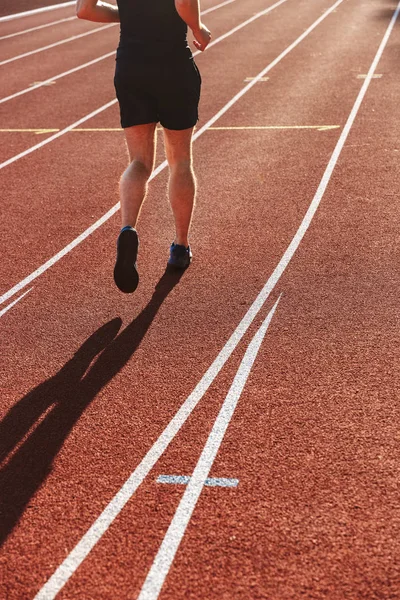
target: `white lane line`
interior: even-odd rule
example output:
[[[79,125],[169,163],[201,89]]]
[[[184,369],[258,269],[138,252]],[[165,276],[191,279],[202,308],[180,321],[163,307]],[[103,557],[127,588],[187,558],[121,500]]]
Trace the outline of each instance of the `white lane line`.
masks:
[[[37,419],[23,436],[2,460],[0,460],[0,471],[2,471],[11,461],[17,454],[24,445],[25,443],[30,437],[39,427],[53,409],[57,401],[57,398],[54,398],[52,403],[41,413]]]
[[[76,19],[76,16],[71,16],[73,17],[69,17],[48,23],[21,31],[3,36],[0,37],[0,40],[8,39],[11,38],[39,30],[66,22],[71,21]]]
[[[228,393],[224,401],[187,487],[147,576],[137,600],[156,600],[158,597],[190,520],[224,437],[250,373],[266,333],[280,300],[280,296],[251,341],[247,349]]]
[[[41,82],[39,82],[24,89],[1,99],[0,100],[0,104],[4,103],[25,94],[33,91],[41,87],[45,86],[69,75],[79,71],[95,64],[110,57],[115,56],[115,50],[112,51],[101,56],[69,70],[55,76],[47,79]]]
[[[41,13],[46,12],[57,9],[75,5],[77,0],[70,1],[59,4],[46,7],[39,8],[24,12],[6,16],[0,18],[0,22],[12,20]],[[210,8],[203,12],[203,15],[213,11],[222,6],[224,6],[237,0],[228,0],[220,5]]]
[[[41,148],[46,145],[58,138],[64,135],[76,127],[97,115],[113,105],[118,101],[115,99],[106,104],[80,119],[74,123],[59,131],[58,132],[26,150],[0,164],[0,170],[22,158]],[[0,300],[0,304],[2,303]]]
[[[0,305],[39,276],[52,266],[101,226],[119,210],[119,202],[104,215],[68,245],[28,276],[2,295],[0,298]],[[302,41],[305,37],[343,2],[343,0],[337,0],[337,2],[320,17],[293,43],[267,67],[256,77],[250,82],[209,121],[194,135],[194,141],[216,122],[215,121],[226,112],[236,102],[254,86],[261,77],[281,60]],[[0,165],[0,170],[5,166],[43,146],[47,143],[69,131],[78,125],[74,124],[26,151]],[[168,165],[165,160],[153,173],[151,179],[157,175]],[[114,100],[97,110],[100,112],[118,101]],[[281,1],[269,8],[268,12],[283,2]],[[91,117],[85,117],[79,122],[82,122]]]
[[[34,600],[52,600],[81,564],[127,503],[174,438],[204,395],[241,340],[282,276],[306,233],[315,215],[352,126],[398,16],[400,8],[400,1],[369,70],[368,75],[360,91],[344,128],[333,152],[314,197],[296,233],[272,274],[218,355],[192,392],[131,475],[100,515],[36,596]],[[335,3],[330,11],[334,10],[339,3]]]
[[[78,543],[37,594],[33,600],[53,600],[82,563],[93,548],[107,530],[116,517],[121,511],[177,434],[220,371],[232,353],[243,336],[245,331],[238,338],[237,333],[243,326],[250,309],[231,337],[195,388],[177,412],[166,428],[135,470]],[[250,326],[251,320],[246,328]]]
[[[0,318],[6,313],[21,300],[31,291],[32,291],[33,287],[26,291],[7,306],[0,311]]]
[[[46,145],[61,136],[67,133],[89,119],[117,103],[117,99],[115,99],[104,105],[95,111],[84,117],[75,123],[67,127],[39,143],[15,156],[7,160],[0,164],[0,170]],[[214,46],[244,27],[261,17],[266,15],[279,6],[288,0],[279,0],[275,4],[251,17],[225,34],[224,34],[209,44],[209,47]],[[199,51],[194,52],[193,56],[196,56],[201,53]],[[167,166],[166,161],[162,165]],[[0,304],[3,302],[0,298]]]
[[[160,475],[157,479],[157,483],[167,484],[182,485],[186,485],[190,482],[190,477],[188,476],[180,476],[164,475]]]
[[[206,50],[208,50],[216,44],[229,37],[249,24],[273,11],[281,5],[285,3],[288,0],[280,0],[266,9],[257,13],[239,25],[235,27],[225,34],[224,34],[215,40],[210,42]],[[194,55],[195,56],[201,53],[198,50]]]
[[[339,0],[307,29],[302,34],[275,59],[264,69],[256,76],[237,94],[211,119],[200,129],[196,133],[193,138],[195,140],[204,132],[205,128],[209,128],[226,112],[245,94],[255,85],[273,68],[287,55],[296,47],[330,14],[343,2],[343,0]]]
[[[239,479],[225,478],[207,478],[204,483],[205,486],[214,487],[237,487],[239,483]],[[190,481],[191,477],[189,476],[164,475],[160,475],[157,479],[157,483],[165,484],[178,485],[187,485]]]
[[[39,8],[28,11],[0,17],[0,22],[3,22],[25,17],[45,12],[51,11],[57,9],[75,5],[77,0],[70,1],[54,5]]]
[[[214,11],[230,4],[236,1],[237,0],[227,0],[223,2],[204,11],[202,11],[201,15],[203,16],[210,13]]]
[[[104,25],[78,35],[72,36],[51,44],[22,54],[5,60],[0,62],[0,66],[2,66],[15,61],[47,50],[64,44],[73,41],[75,41],[86,36],[91,35],[100,31],[106,30],[112,27],[115,27],[116,23],[112,23],[110,24]]]
[[[237,487],[239,483],[239,479],[227,478],[207,478],[204,483],[205,486],[214,487]]]
[[[1,99],[0,100],[0,104],[4,103],[25,94],[47,85],[69,75],[95,64],[112,56],[115,56],[115,50],[112,51],[101,56],[69,70],[31,86]],[[202,16],[221,8],[236,1],[237,0],[228,0],[217,5],[202,12]]]

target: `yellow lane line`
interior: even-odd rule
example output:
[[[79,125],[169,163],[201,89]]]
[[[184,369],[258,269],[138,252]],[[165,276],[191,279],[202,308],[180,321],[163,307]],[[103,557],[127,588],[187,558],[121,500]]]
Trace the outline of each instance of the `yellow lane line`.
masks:
[[[336,129],[340,127],[339,125],[301,125],[297,126],[243,126],[221,127],[211,127],[208,129],[215,130],[298,130],[311,129],[321,131]]]
[[[38,128],[32,129],[28,129],[24,128],[26,129],[0,129],[0,132],[5,133],[13,133],[17,132],[28,133],[42,134],[47,133],[52,133],[60,131],[60,129],[36,129]]]
[[[358,74],[357,77],[359,79],[366,79],[368,75],[369,74]],[[382,74],[374,74],[372,77],[372,79],[378,79],[382,78]]]
[[[276,126],[242,126],[210,127],[209,130],[222,131],[247,130],[313,130],[324,131],[337,129],[341,126],[337,125],[294,125],[282,126],[278,125]],[[0,129],[0,133],[34,133],[38,135],[50,133],[55,133],[60,131],[60,129],[52,128],[36,128],[6,129]],[[120,128],[77,128],[70,131],[74,132],[119,132],[124,131]]]

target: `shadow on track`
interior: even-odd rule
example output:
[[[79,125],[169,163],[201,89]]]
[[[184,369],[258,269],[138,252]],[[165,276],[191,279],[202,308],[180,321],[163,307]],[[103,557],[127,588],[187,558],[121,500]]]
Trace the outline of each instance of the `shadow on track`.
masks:
[[[384,19],[390,21],[392,18],[394,14],[397,7],[397,1],[393,2],[389,2],[389,3],[385,1],[384,4],[381,9],[377,10],[376,13],[377,18],[382,19]],[[400,23],[399,22],[398,19],[396,25]]]
[[[118,335],[122,322],[120,318],[115,318],[101,327],[91,335],[57,374],[42,383],[16,403],[0,424],[0,547],[5,541],[23,514],[29,502],[51,471],[52,464],[67,437],[85,410],[104,386],[123,368],[138,348],[164,300],[179,281],[184,272],[167,269],[156,286],[150,302],[136,318]],[[97,360],[91,364],[98,354]]]

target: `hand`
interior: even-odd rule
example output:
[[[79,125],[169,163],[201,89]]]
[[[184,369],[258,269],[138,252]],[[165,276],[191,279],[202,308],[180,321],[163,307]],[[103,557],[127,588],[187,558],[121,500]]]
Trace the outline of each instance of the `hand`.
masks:
[[[200,51],[204,51],[208,45],[211,39],[211,33],[205,25],[201,23],[199,30],[193,30],[193,34],[195,38],[193,42],[194,46]]]

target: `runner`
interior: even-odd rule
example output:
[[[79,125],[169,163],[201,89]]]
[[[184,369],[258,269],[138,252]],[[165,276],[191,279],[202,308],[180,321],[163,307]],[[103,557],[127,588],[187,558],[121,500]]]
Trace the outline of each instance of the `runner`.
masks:
[[[163,126],[165,149],[170,171],[168,194],[175,221],[175,238],[170,248],[169,265],[182,269],[188,267],[192,259],[188,237],[195,200],[196,182],[192,164],[192,133],[198,118],[198,105],[200,96],[201,78],[187,41],[188,26],[192,31],[195,39],[193,43],[198,50],[204,51],[211,40],[210,30],[200,20],[200,0],[117,0],[117,6],[94,0],[77,0],[77,14],[79,18],[97,22],[121,22],[121,34],[117,53],[114,83],[120,107],[121,125],[124,128],[130,163],[120,179],[120,191],[122,228],[117,241],[117,258],[114,270],[114,278],[119,290],[129,294],[137,288],[139,277],[136,264],[139,243],[136,227],[142,204],[146,195],[148,181],[154,167],[156,143],[156,126],[158,122]]]

